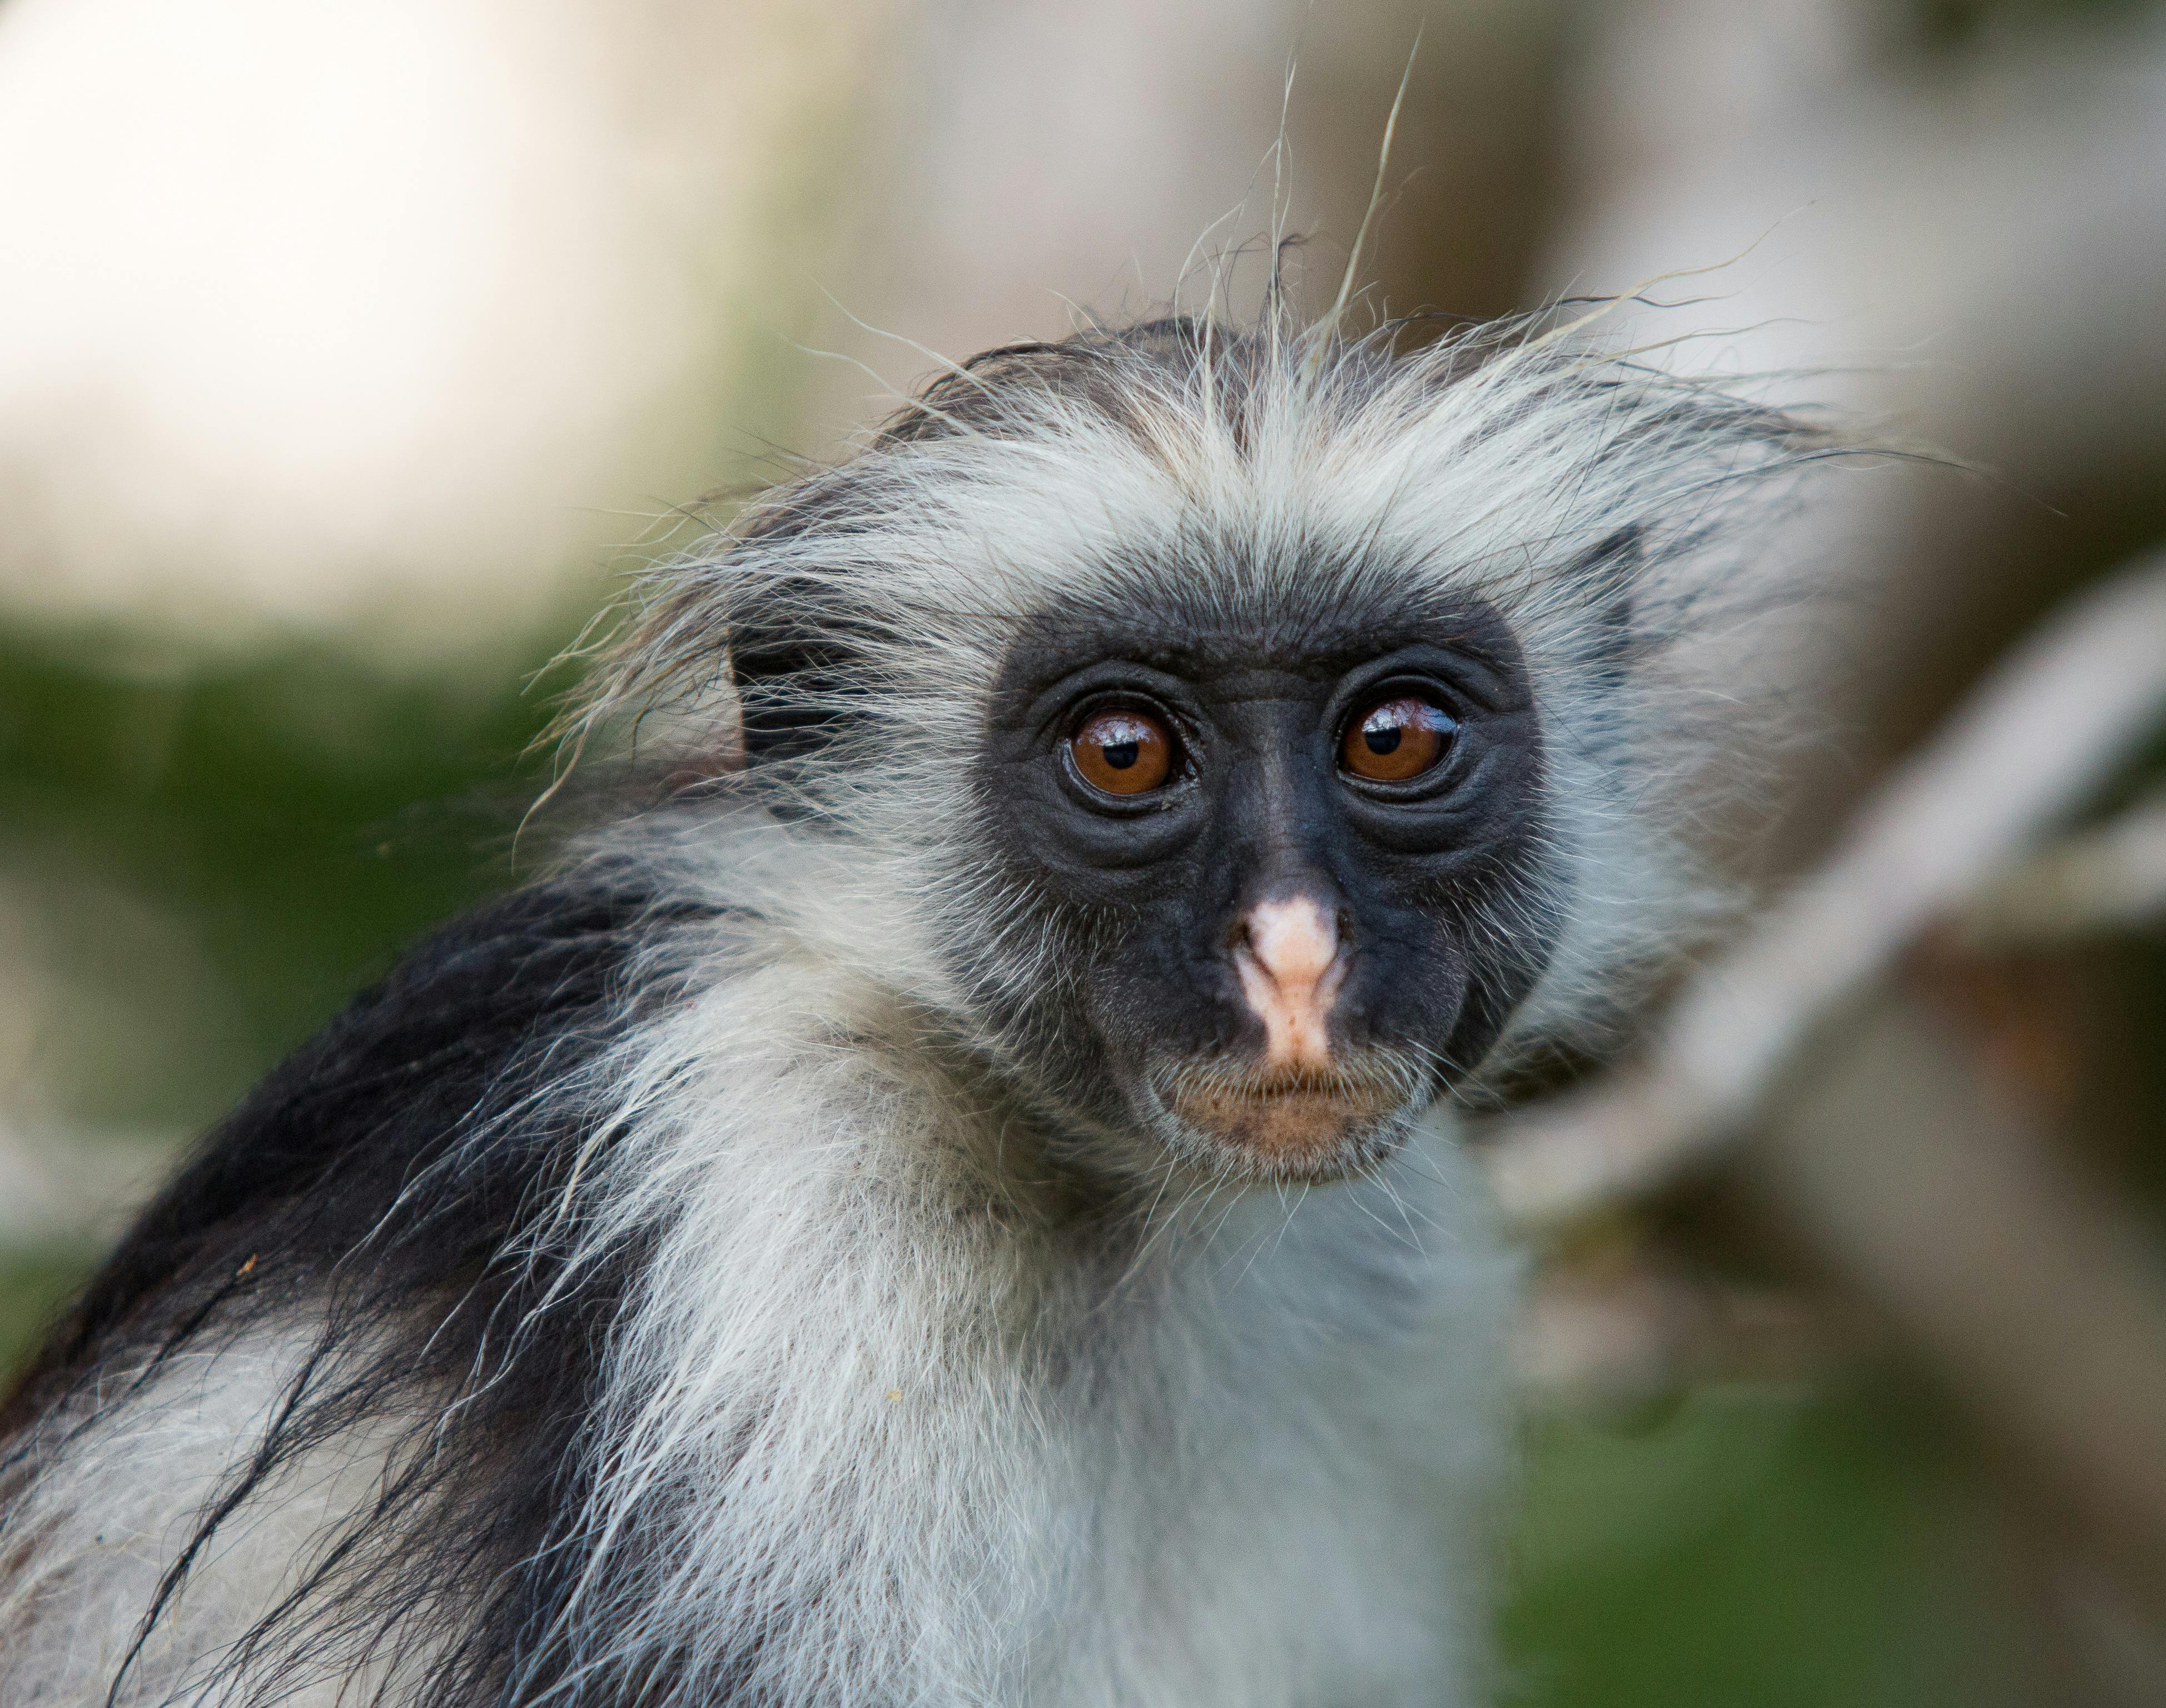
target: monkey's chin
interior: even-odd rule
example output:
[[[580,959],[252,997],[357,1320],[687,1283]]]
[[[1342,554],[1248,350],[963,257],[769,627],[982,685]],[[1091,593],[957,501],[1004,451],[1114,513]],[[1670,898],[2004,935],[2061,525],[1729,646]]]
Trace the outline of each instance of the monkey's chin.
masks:
[[[1328,1180],[1379,1161],[1403,1141],[1412,1111],[1407,1084],[1396,1075],[1287,1073],[1229,1075],[1222,1073],[1197,1072],[1172,1074],[1159,1088],[1160,1099],[1207,1162],[1219,1171],[1261,1181]]]

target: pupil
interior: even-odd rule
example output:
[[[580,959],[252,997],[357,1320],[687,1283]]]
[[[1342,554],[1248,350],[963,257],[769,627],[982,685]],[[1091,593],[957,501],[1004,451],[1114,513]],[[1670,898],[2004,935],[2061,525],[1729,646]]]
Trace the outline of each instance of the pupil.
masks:
[[[1392,753],[1400,745],[1403,732],[1402,726],[1392,725],[1380,727],[1372,725],[1363,730],[1364,742],[1369,751],[1374,755],[1383,756]]]
[[[1139,744],[1136,740],[1104,746],[1101,749],[1102,756],[1108,766],[1116,770],[1123,770],[1132,767],[1137,762],[1139,756]]]

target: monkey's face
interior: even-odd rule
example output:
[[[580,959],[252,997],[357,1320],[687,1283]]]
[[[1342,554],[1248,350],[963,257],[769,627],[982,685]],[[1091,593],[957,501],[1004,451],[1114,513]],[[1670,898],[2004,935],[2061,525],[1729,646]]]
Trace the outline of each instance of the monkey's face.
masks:
[[[600,708],[674,693],[695,714],[718,672],[733,687],[742,787],[774,803],[773,853],[799,845],[830,864],[814,898],[778,879],[778,915],[878,984],[896,988],[1072,1119],[1060,1129],[1160,1172],[1169,1154],[1236,1179],[1317,1178],[1360,1165],[1512,1039],[1595,1036],[1706,913],[1677,806],[1718,696],[1674,644],[1768,583],[1735,551],[1748,493],[1773,495],[1828,448],[1804,424],[1698,378],[1665,377],[1637,346],[1606,356],[1566,327],[1466,334],[1389,325],[1360,340],[1286,324],[1276,293],[1254,331],[1184,318],[994,351],[946,372],[859,457],[780,489],[752,509],[720,552],[695,554],[636,633]]]
[[[1051,1085],[1096,1116],[1226,1176],[1270,1179],[1329,1178],[1381,1155],[1438,1093],[1477,1063],[1543,967],[1551,927],[1539,858],[1545,766],[1528,672],[1508,628],[1488,606],[1470,601],[1448,611],[1355,613],[1260,623],[1165,609],[1040,620],[1017,642],[1001,673],[977,793],[1012,891],[1005,900],[1055,963],[999,1017]]]

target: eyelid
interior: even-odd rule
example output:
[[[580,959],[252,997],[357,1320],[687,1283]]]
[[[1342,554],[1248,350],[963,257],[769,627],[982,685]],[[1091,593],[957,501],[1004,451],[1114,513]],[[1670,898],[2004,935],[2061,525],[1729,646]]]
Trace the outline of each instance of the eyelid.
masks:
[[[1065,740],[1075,727],[1076,720],[1102,705],[1128,704],[1165,720],[1168,728],[1184,739],[1190,735],[1195,721],[1183,709],[1186,685],[1181,679],[1128,660],[1107,658],[1065,672],[1037,688],[1017,712],[1017,721],[1037,741]]]
[[[1506,664],[1486,649],[1470,645],[1447,646],[1418,641],[1348,669],[1332,704],[1350,714],[1355,703],[1404,691],[1432,700],[1460,721],[1506,710],[1515,696],[1512,672]]]
[[[1355,725],[1355,720],[1396,700],[1417,700],[1438,709],[1454,728],[1464,727],[1477,712],[1469,712],[1470,696],[1428,674],[1386,672],[1342,689],[1334,696],[1329,709],[1330,727],[1336,740]]]

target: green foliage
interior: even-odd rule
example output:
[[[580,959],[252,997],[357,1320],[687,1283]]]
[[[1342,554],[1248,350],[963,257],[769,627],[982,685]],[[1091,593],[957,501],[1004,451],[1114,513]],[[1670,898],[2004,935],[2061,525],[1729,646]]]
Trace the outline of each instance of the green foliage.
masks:
[[[71,1245],[0,1252],[0,1378],[32,1352],[49,1323],[89,1273],[96,1255]]]
[[[2014,1708],[2046,1699],[2022,1656],[1993,1634],[2009,1626],[1999,1589],[1981,1579],[1976,1561],[1990,1556],[1980,1516],[1946,1464],[1946,1424],[1897,1391],[1858,1386],[1820,1395],[1746,1389],[1702,1392],[1656,1431],[1620,1437],[1574,1421],[1547,1421],[1532,1430],[1519,1590],[1506,1615],[1517,1702],[1523,1708]]]
[[[523,672],[498,665],[480,682],[393,676],[328,650],[309,649],[247,662],[152,669],[114,668],[125,642],[55,648],[0,635],[0,865],[25,893],[55,896],[76,967],[124,1004],[161,997],[198,1011],[138,1016],[149,1029],[175,1026],[193,1048],[157,1085],[140,1085],[117,1062],[103,1085],[94,1062],[58,1090],[72,1114],[97,1119],[198,1125],[318,1025],[416,935],[510,878],[512,836],[534,783],[520,758],[546,720],[546,707],[519,687]],[[171,922],[201,964],[184,973],[145,963],[144,946],[117,940],[81,899],[104,893],[134,898]]]
[[[2158,9],[2158,0],[1899,0],[1894,8],[1922,45],[1941,50],[1961,50],[1994,29],[2010,27],[2064,25],[2093,20],[2112,22],[2139,17]]]

